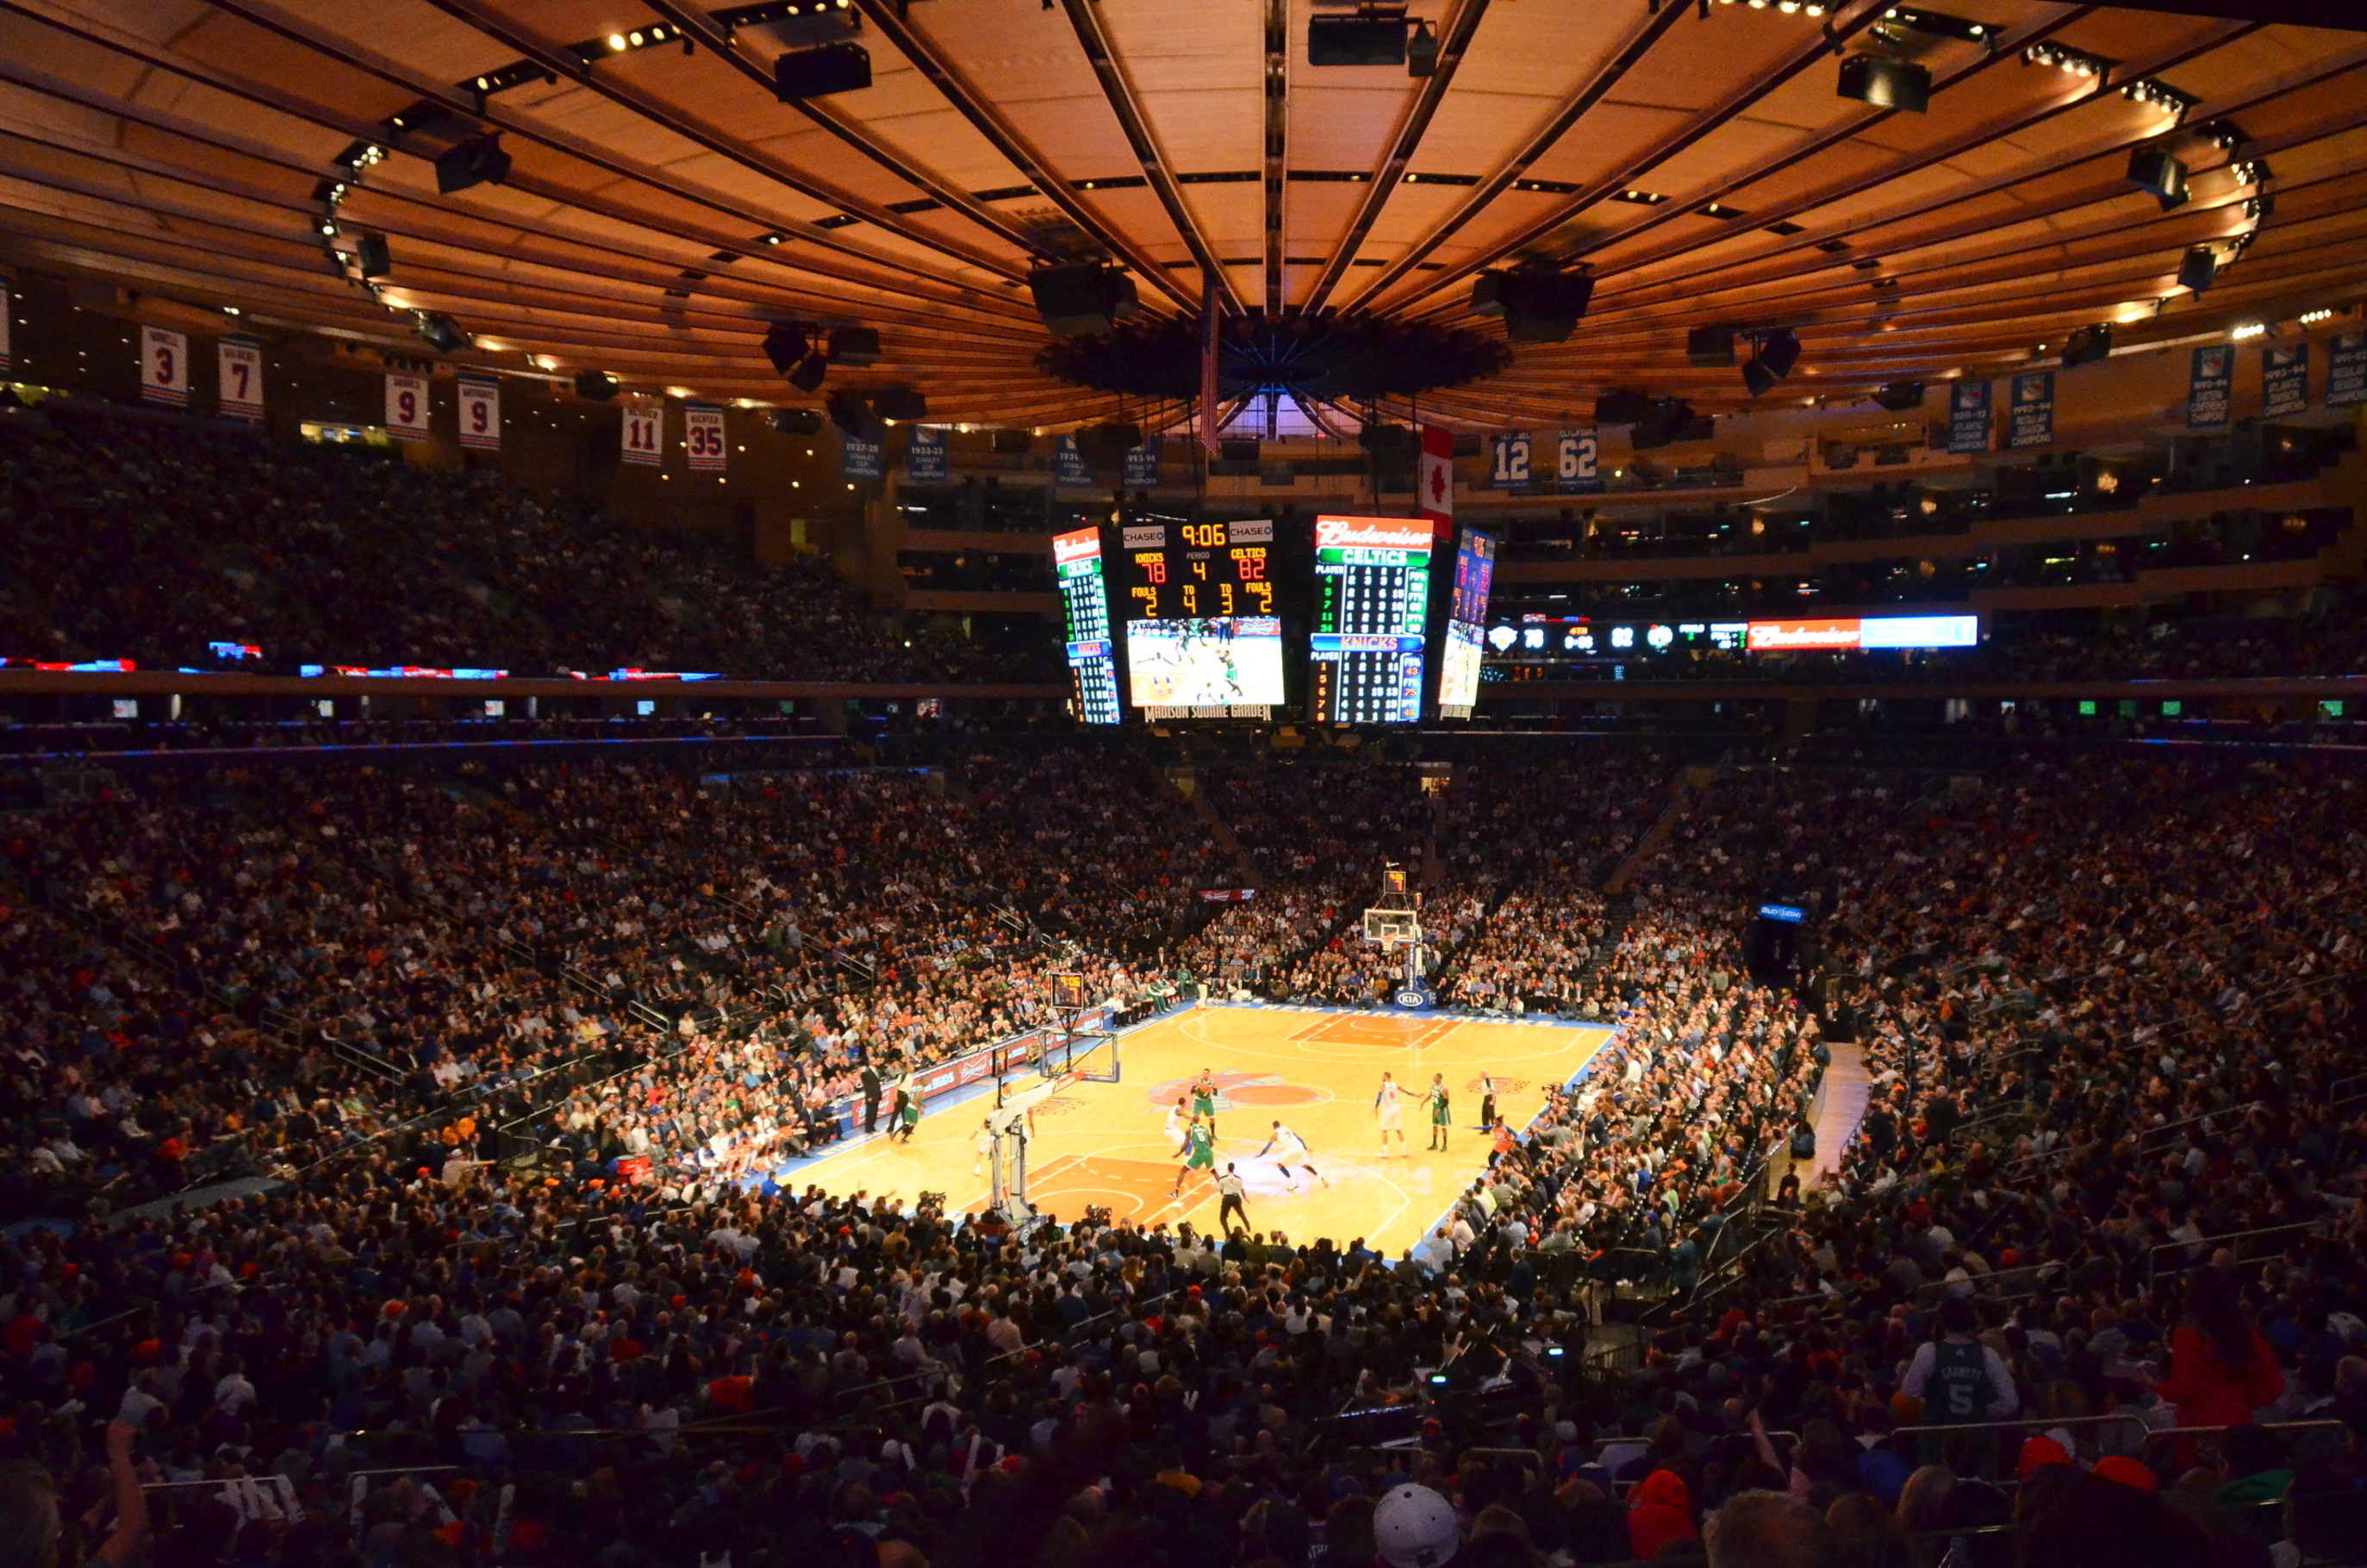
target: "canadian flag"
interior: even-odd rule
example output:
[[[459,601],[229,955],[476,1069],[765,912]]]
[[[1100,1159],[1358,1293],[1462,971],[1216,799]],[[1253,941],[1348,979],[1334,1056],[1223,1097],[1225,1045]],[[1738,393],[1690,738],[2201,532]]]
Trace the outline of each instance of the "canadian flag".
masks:
[[[1453,519],[1453,433],[1445,428],[1424,425],[1421,429],[1421,452],[1419,482],[1420,502],[1423,515],[1436,525],[1445,525]]]

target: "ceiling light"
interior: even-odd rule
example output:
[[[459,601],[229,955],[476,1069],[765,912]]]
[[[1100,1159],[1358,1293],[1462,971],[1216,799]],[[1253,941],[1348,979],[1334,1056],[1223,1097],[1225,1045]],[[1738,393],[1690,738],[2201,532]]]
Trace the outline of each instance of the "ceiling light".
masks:
[[[2305,326],[2313,325],[2331,318],[2335,313],[2330,308],[2320,308],[2303,313],[2298,319],[2298,323]]]
[[[230,316],[235,317],[243,314],[242,309],[234,306],[227,306],[222,308],[223,313]]]
[[[611,51],[622,51],[629,46],[624,34],[611,34],[606,41]]]
[[[2237,325],[2231,330],[2230,336],[2234,341],[2243,341],[2263,335],[2267,332],[2266,324],[2259,322],[2248,322]]]
[[[639,47],[644,42],[643,34],[640,31],[635,31],[629,35],[628,40],[632,46]]]

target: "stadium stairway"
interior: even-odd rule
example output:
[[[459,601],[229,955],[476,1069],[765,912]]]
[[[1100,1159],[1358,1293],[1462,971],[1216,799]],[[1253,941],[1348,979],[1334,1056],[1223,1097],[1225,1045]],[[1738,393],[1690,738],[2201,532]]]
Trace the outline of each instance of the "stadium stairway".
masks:
[[[1262,887],[1265,882],[1252,857],[1217,812],[1198,785],[1195,771],[1188,767],[1170,767],[1165,775],[1182,797],[1185,799],[1212,837],[1235,863],[1245,887]]]

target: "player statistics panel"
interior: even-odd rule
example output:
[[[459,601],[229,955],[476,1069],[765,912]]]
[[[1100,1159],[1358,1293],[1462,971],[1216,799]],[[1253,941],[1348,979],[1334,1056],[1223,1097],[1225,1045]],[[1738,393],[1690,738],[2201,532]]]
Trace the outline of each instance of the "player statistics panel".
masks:
[[[1421,716],[1432,539],[1430,525],[1423,519],[1319,516],[1316,523],[1317,612],[1310,637],[1309,717],[1317,723],[1417,723]]]
[[[1114,645],[1109,623],[1100,530],[1090,527],[1053,536],[1054,558],[1062,598],[1066,659],[1072,676],[1072,704],[1076,718],[1088,724],[1116,724],[1121,718]]]

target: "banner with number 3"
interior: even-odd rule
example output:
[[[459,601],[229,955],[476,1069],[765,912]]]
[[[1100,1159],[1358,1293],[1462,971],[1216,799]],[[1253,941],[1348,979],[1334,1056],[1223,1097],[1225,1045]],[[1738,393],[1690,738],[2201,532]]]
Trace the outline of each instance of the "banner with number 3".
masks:
[[[187,349],[185,334],[153,326],[142,327],[142,389],[144,400],[174,407],[186,407],[188,394]]]
[[[501,444],[501,422],[499,383],[489,378],[462,377],[458,383],[459,444],[464,448],[479,450],[499,450]]]
[[[626,462],[652,466],[661,464],[663,448],[663,402],[658,399],[636,396],[628,400],[624,407],[621,423],[621,457]]]
[[[429,405],[429,381],[425,377],[391,373],[386,376],[386,400],[384,423],[388,434],[394,439],[415,442],[428,439]]]

